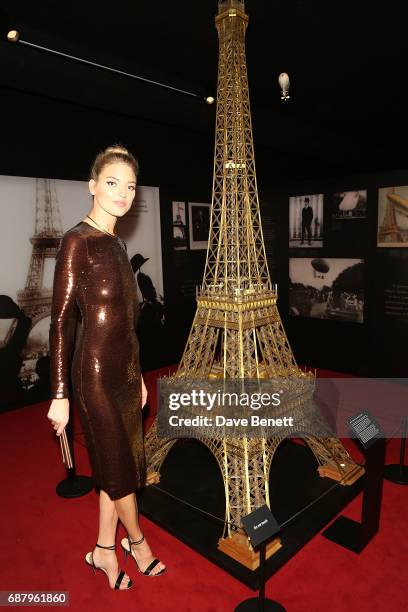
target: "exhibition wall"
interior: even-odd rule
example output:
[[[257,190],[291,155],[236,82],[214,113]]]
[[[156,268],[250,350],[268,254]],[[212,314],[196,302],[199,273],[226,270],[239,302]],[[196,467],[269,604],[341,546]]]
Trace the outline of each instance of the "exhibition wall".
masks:
[[[87,182],[56,179],[0,176],[0,199],[2,203],[13,202],[13,206],[4,206],[2,214],[2,238],[0,242],[0,260],[8,264],[3,266],[0,281],[0,370],[1,386],[0,409],[33,403],[49,397],[49,335],[53,282],[57,251],[62,235],[81,221],[89,211],[91,200]],[[160,223],[159,191],[157,187],[138,186],[133,204],[127,215],[118,221],[117,231],[126,241],[127,251],[135,278],[139,305],[137,330],[144,347],[142,362],[146,369],[156,363],[153,347],[164,343],[164,302]],[[81,316],[77,310],[78,323]]]
[[[378,218],[389,190],[378,192],[382,188],[394,187],[397,213],[404,209],[405,192],[399,188],[408,184],[408,172],[403,171],[327,178],[319,176],[305,181],[294,179],[283,184],[273,172],[274,150],[256,147],[258,182],[265,243],[272,280],[278,284],[280,310],[296,359],[302,364],[367,376],[402,376],[406,369],[404,357],[408,340],[407,303],[406,298],[408,250],[399,242],[377,247]],[[4,146],[0,152],[0,174],[18,177],[39,177],[72,181],[86,181],[89,167],[96,152],[111,143],[122,142],[140,159],[141,170],[138,182],[144,186],[155,186],[159,189],[165,332],[159,343],[143,339],[149,357],[145,363],[145,370],[179,361],[195,311],[195,286],[201,282],[206,253],[203,232],[208,224],[208,206],[211,201],[213,158],[213,134],[115,113],[6,88],[2,92],[3,112],[7,120],[3,125]],[[338,276],[354,266],[358,278],[338,297],[330,289]],[[302,211],[306,195],[313,211],[311,235],[306,227],[302,246]],[[324,271],[314,270],[312,261],[320,260],[331,269],[326,279],[316,279],[315,273],[325,275]],[[291,284],[296,284],[296,304],[290,302],[290,272],[297,271]],[[315,303],[302,310],[302,286]],[[331,317],[325,315],[328,301],[333,305]],[[17,205],[12,201],[2,201],[3,208]],[[342,309],[338,299],[348,303]]]
[[[263,219],[280,229],[275,234],[275,244],[271,257],[279,289],[279,307],[289,339],[299,363],[364,376],[381,376],[398,377],[406,375],[406,351],[408,342],[408,170],[397,170],[388,172],[310,179],[271,186],[266,194]],[[323,198],[323,219],[319,220],[323,226],[315,240],[315,229],[312,222],[310,245],[305,229],[302,243],[302,223],[300,219],[294,234],[292,205],[318,194]],[[260,182],[265,186],[265,181],[261,174]],[[343,286],[336,292],[336,284]]]

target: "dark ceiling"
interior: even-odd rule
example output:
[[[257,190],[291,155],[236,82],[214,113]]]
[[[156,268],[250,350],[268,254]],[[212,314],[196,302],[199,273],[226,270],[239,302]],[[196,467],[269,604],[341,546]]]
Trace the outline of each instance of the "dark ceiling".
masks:
[[[288,176],[319,176],[407,167],[406,122],[408,101],[406,3],[398,2],[377,3],[363,0],[246,0],[246,9],[250,19],[247,35],[247,58],[256,146],[270,153],[272,162]],[[21,33],[22,39],[206,95],[215,95],[217,70],[217,35],[214,25],[217,0],[133,1],[117,0],[106,5],[92,0],[59,4],[53,0],[29,1],[3,0],[1,6]],[[0,46],[0,88],[20,90],[161,123],[165,123],[212,134],[216,110],[197,99],[169,92],[23,46],[1,41]],[[283,70],[291,77],[291,102],[281,103],[277,78]]]

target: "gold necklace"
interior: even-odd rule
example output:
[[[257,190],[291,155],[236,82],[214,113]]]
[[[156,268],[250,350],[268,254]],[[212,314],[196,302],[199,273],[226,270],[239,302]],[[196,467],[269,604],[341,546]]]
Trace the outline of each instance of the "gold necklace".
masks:
[[[90,219],[92,221],[105,233],[106,233],[111,236],[116,236],[116,234],[115,233],[111,233],[109,232],[100,225],[92,218],[88,215],[86,217]]]

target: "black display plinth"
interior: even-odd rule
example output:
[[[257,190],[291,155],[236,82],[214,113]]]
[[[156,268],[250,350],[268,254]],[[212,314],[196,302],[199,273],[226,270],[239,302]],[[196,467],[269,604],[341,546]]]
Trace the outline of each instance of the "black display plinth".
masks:
[[[254,590],[259,587],[258,575],[219,550],[217,546],[219,538],[223,537],[223,525],[225,509],[225,501],[223,481],[217,462],[206,446],[194,440],[182,440],[173,447],[162,466],[160,483],[145,488],[138,497],[140,510],[144,515]],[[273,461],[270,474],[270,488],[271,510],[280,525],[323,493],[328,492],[321,500],[291,522],[280,533],[282,548],[266,561],[266,578],[270,577],[315,535],[360,492],[364,476],[350,486],[337,485],[330,479],[320,477],[317,471],[317,463],[312,452],[308,447],[286,440],[279,446]]]
[[[252,598],[246,600],[241,603],[235,608],[234,612],[285,612],[285,608],[277,602],[270,600],[266,599],[263,603],[263,607],[261,609],[259,606],[259,598]]]
[[[408,466],[401,464],[391,464],[384,467],[384,478],[396,484],[408,485]]]
[[[332,541],[358,554],[362,552],[367,545],[379,530],[383,484],[383,477],[386,442],[384,438],[379,438],[365,448],[366,461],[365,464],[365,473],[361,517],[361,523],[355,521],[346,517],[341,516],[327,529],[323,532],[323,536]]]
[[[324,531],[322,535],[328,539],[358,554],[362,551],[365,546],[362,546],[361,529],[361,524],[358,522],[344,516],[340,516],[328,529]]]
[[[404,464],[405,458],[405,451],[407,432],[407,416],[402,419],[402,433],[400,449],[400,464],[392,464],[385,466],[384,471],[384,478],[396,484],[407,485],[408,483],[408,466]]]

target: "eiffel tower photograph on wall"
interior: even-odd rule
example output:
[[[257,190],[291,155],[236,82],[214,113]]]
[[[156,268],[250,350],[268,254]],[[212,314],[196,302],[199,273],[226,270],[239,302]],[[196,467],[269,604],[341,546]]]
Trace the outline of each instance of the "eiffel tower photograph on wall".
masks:
[[[406,246],[408,239],[407,223],[408,213],[408,203],[406,187],[393,188],[388,189],[386,188],[380,189],[379,218],[383,213],[382,220],[379,219],[378,232],[378,246]],[[381,207],[381,199],[385,200],[384,205]],[[404,192],[401,195],[400,191]]]
[[[202,283],[197,292],[197,307],[185,348],[174,379],[287,379],[291,377],[310,380],[314,375],[302,371],[297,364],[284,329],[277,306],[277,288],[270,280],[263,236],[258,195],[245,49],[245,37],[248,21],[243,0],[223,0],[218,3],[218,14],[215,19],[219,40],[219,54],[212,204],[208,246]],[[232,528],[242,523],[240,519],[266,503],[270,508],[269,479],[271,464],[282,437],[275,436],[269,439],[238,439],[198,438],[214,456],[222,475],[225,493],[225,517],[224,532],[218,543],[218,549],[253,571],[257,566],[260,557],[252,548],[243,531]],[[300,435],[315,457],[320,477],[326,477],[350,486],[359,479],[364,471],[354,461],[338,439],[329,433],[324,438],[317,438],[304,430]],[[144,439],[148,466],[148,484],[159,483],[161,467],[179,439],[166,439],[159,437],[155,421]],[[268,549],[269,557],[280,548],[281,544],[277,538]]]
[[[32,318],[32,327],[40,320],[51,313],[52,287],[44,287],[46,261],[54,262],[62,236],[62,229],[61,218],[57,198],[55,181],[50,179],[42,179],[36,178],[36,205],[35,228],[34,233],[31,237],[32,251],[25,288],[18,292],[18,303],[25,313]],[[53,274],[48,274],[48,278],[52,278]]]
[[[53,287],[53,280],[57,253],[64,233],[84,217],[89,205],[89,190],[87,181],[13,176],[3,176],[0,181],[0,196],[2,203],[13,202],[13,206],[5,206],[4,237],[0,245],[1,257],[9,264],[4,266],[0,291],[0,377],[2,381],[2,392],[0,400],[0,412],[15,407],[25,406],[49,399],[49,332]],[[139,343],[148,336],[151,343],[152,334],[159,343],[164,317],[159,188],[139,185],[132,211],[126,218],[120,230],[125,236],[139,291],[139,297],[142,313],[138,320]],[[153,350],[148,347],[144,355],[145,362],[152,358]]]
[[[56,256],[62,236],[62,228],[61,217],[58,205],[55,180],[36,178],[36,193],[35,226],[34,233],[30,238],[32,249],[25,287],[17,293],[17,303],[26,316],[31,317],[31,331],[24,349],[25,365],[21,375],[28,380],[33,377],[35,361],[48,353],[48,323],[46,319],[51,315],[52,282]],[[45,329],[39,329],[39,325],[42,320]],[[38,333],[32,336],[37,325]]]

